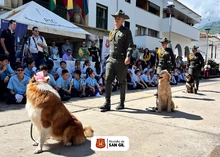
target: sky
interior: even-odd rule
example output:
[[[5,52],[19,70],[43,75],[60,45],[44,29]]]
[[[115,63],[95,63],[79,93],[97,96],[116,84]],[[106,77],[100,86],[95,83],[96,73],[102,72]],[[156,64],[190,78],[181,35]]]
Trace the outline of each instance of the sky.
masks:
[[[197,13],[202,16],[202,19],[201,24],[204,24],[210,21],[215,21],[220,20],[220,0],[177,0],[182,3],[188,7],[193,10]]]

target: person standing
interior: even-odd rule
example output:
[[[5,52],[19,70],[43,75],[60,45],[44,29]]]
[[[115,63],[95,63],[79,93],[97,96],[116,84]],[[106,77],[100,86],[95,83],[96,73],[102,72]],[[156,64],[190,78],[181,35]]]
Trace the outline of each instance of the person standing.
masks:
[[[166,38],[164,38],[160,41],[162,45],[162,48],[158,49],[157,54],[157,74],[160,74],[161,71],[166,69],[170,74],[171,69],[176,67],[175,57],[171,48],[167,48],[168,43],[170,43],[170,41]]]
[[[46,50],[47,46],[47,44],[44,38],[45,37],[40,36],[39,33],[38,27],[34,26],[32,29],[32,36],[28,38],[29,42],[29,46],[28,47],[31,54],[32,58],[35,62],[37,68],[40,68],[38,67],[42,64],[45,64],[46,63],[44,51]]]
[[[66,39],[65,38],[64,43],[62,46],[62,55],[60,56],[63,56],[67,51],[67,49],[70,49],[72,53],[72,48],[71,47],[68,39]]]
[[[126,88],[127,83],[126,82],[126,78],[127,74],[128,64],[130,64],[130,59],[132,54],[133,42],[131,31],[123,26],[122,24],[124,23],[126,19],[129,19],[129,16],[125,14],[122,10],[118,10],[114,15],[112,15],[114,18],[114,25],[115,25],[114,29],[110,31],[109,37],[110,41],[110,49],[109,58],[107,59],[106,68],[105,90],[105,103],[100,108],[102,113],[110,110],[111,108],[111,99],[112,83],[116,77],[119,82],[120,90],[120,102],[118,106],[116,108],[117,110],[122,109],[124,109],[124,105]]]
[[[16,52],[16,42],[15,31],[14,33],[16,26],[16,21],[14,20],[10,20],[8,24],[8,29],[2,31],[1,36],[1,41],[2,51],[4,51],[3,55],[4,53],[9,59],[10,64],[14,64],[16,60],[16,56],[15,58]]]
[[[132,64],[135,64],[136,62],[139,58],[139,52],[136,45],[134,45],[133,48],[132,59],[131,57],[132,61],[131,59]]]
[[[201,78],[199,78],[201,71],[203,71],[204,64],[204,60],[202,56],[197,50],[199,47],[193,46],[192,51],[193,52],[189,54],[187,63],[188,73],[192,75],[193,79],[196,83],[196,88],[198,92],[199,86],[199,79]]]
[[[50,55],[50,59],[51,58],[54,60],[56,60],[60,58],[59,55],[59,51],[57,46],[56,45],[55,41],[52,41],[51,46],[48,47],[48,51]]]
[[[93,41],[91,47],[88,49],[90,53],[90,55],[92,58],[92,62],[98,62],[99,61],[100,53],[101,53],[100,49],[96,47],[96,42]]]
[[[79,58],[80,62],[82,60],[88,60],[89,58],[90,53],[88,49],[88,47],[86,47],[86,42],[84,42],[86,41],[82,42],[82,44],[78,51]]]

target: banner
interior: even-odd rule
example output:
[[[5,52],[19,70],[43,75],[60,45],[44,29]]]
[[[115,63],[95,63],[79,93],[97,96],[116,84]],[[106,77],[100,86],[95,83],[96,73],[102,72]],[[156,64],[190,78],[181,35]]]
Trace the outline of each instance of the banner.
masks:
[[[109,54],[110,48],[110,44],[109,37],[107,36],[103,36],[103,40],[102,49],[102,59],[103,61],[105,57]]]
[[[23,39],[23,38],[26,34],[28,25],[19,23],[16,22],[15,37],[16,35],[16,50],[18,49],[18,45],[21,45],[21,43]],[[8,22],[10,21],[6,20],[3,20],[2,18],[1,22],[1,26],[0,29],[1,27],[0,35],[1,37],[1,33],[3,29],[8,29]]]

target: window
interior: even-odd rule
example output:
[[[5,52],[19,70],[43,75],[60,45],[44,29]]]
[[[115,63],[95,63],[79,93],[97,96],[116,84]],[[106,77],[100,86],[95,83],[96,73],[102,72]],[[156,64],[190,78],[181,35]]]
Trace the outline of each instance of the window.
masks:
[[[125,2],[131,3],[131,0],[125,0]]]
[[[107,18],[108,12],[108,8],[105,6],[98,4],[97,3],[96,12],[97,10],[96,17],[96,27],[99,28],[106,29],[107,31],[107,23],[108,19]]]
[[[142,26],[136,25],[136,36],[146,35],[146,28]]]
[[[126,21],[125,20],[124,27],[125,27],[129,29],[130,29],[130,22]]]
[[[136,0],[136,6],[140,8],[150,12],[156,15],[160,16],[160,7],[157,5],[147,0]]]
[[[136,0],[136,6],[143,9],[147,11],[148,9],[148,1],[144,0]]]
[[[153,37],[157,37],[158,39],[159,33],[159,32],[155,30],[151,29],[148,29],[148,35]]]
[[[149,2],[149,12],[150,12],[156,15],[160,16],[160,7],[151,2]]]

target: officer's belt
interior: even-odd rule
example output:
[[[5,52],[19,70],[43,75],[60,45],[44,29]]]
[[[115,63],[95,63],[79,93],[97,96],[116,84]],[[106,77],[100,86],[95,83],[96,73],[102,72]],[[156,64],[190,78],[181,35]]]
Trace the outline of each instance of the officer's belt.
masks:
[[[118,55],[111,55],[110,53],[110,57],[116,59],[125,59],[126,57],[124,53],[122,53]]]

